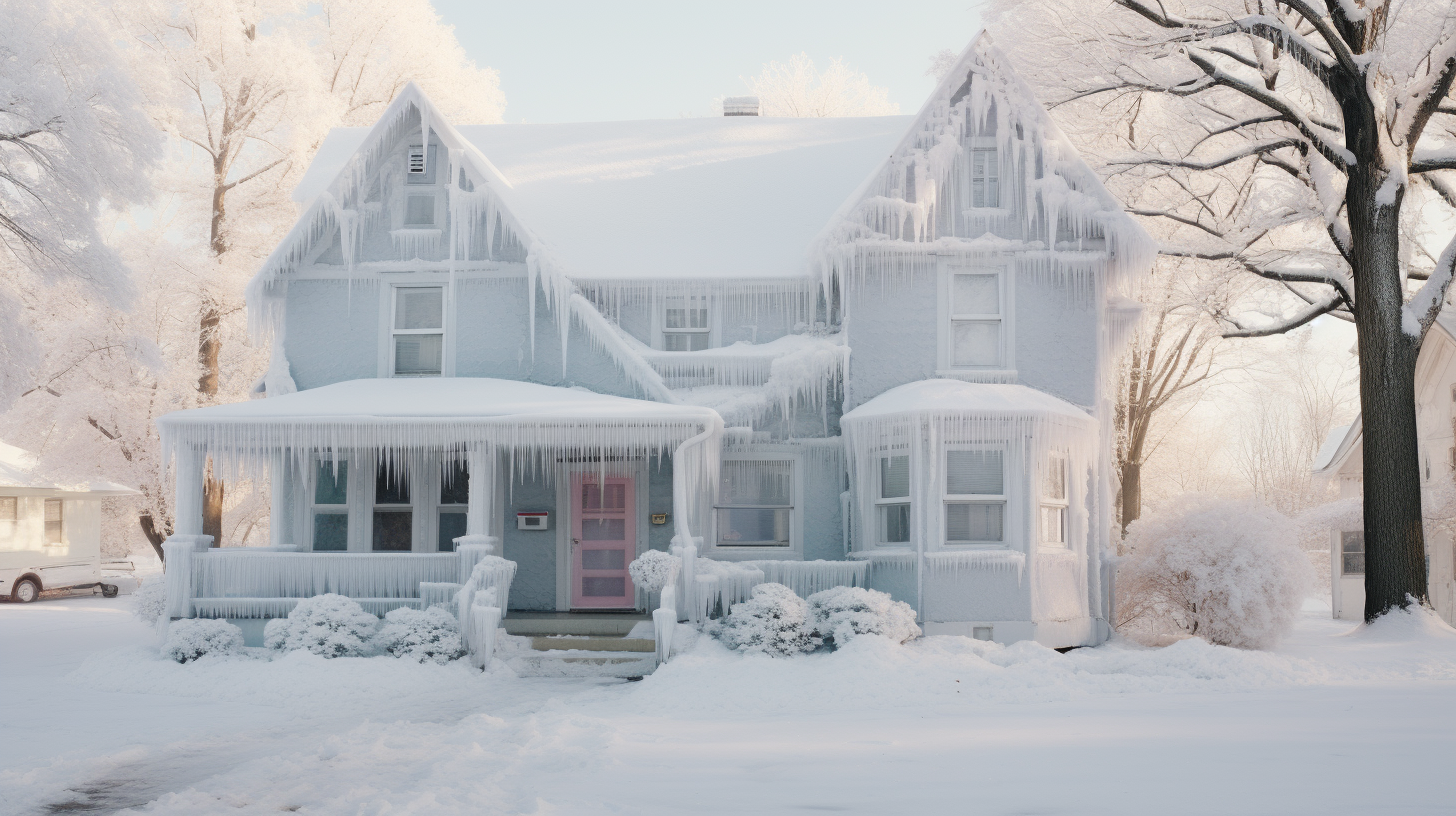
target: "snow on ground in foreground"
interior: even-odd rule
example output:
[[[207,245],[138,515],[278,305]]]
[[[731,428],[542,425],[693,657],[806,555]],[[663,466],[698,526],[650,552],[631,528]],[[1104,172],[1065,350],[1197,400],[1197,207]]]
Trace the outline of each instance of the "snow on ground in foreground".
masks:
[[[157,657],[150,632],[127,616],[122,601],[90,598],[0,607],[0,693],[7,702],[0,730],[0,814],[49,813],[67,805],[155,814],[752,813],[1003,813],[1214,814],[1447,813],[1456,807],[1447,779],[1456,719],[1456,631],[1421,615],[1400,615],[1368,628],[1327,620],[1328,611],[1309,608],[1292,638],[1274,652],[1244,652],[1187,640],[1159,650],[1119,643],[1062,654],[1031,644],[1007,646],[936,636],[903,647],[861,637],[839,652],[788,659],[738,655],[706,637],[643,682],[517,678],[504,667],[482,675],[462,665],[421,665],[390,658],[325,660],[308,654],[212,658],[181,666]]]

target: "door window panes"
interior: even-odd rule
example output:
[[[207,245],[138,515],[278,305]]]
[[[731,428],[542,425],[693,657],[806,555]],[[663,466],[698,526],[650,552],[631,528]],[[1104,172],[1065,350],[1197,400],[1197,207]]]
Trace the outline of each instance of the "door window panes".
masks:
[[[1365,559],[1364,536],[1363,531],[1346,531],[1341,533],[1341,558],[1342,574],[1349,575],[1363,575],[1365,571]]]

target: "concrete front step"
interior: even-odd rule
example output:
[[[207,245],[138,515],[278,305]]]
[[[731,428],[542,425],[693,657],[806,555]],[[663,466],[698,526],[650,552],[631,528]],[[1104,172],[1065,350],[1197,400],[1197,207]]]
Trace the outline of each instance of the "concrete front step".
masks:
[[[656,667],[655,654],[644,654],[637,652],[604,652],[584,653],[580,651],[550,651],[517,656],[508,661],[508,665],[520,676],[553,677],[617,677],[624,678],[641,677],[652,673]]]
[[[651,621],[650,617],[636,613],[605,614],[555,613],[524,614],[513,614],[502,620],[502,627],[512,636],[539,637],[557,635],[566,635],[584,637],[623,637],[629,634],[635,625],[643,621]]]
[[[655,652],[656,646],[654,639],[615,637],[541,636],[532,638],[531,645],[534,650],[541,651],[566,650],[577,650],[611,652]]]

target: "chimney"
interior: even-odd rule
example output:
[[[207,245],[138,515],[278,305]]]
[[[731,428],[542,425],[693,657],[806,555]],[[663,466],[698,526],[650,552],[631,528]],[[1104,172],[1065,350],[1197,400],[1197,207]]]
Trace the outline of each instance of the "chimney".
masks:
[[[724,116],[759,116],[759,98],[755,96],[740,96],[738,97],[726,97],[723,102]]]

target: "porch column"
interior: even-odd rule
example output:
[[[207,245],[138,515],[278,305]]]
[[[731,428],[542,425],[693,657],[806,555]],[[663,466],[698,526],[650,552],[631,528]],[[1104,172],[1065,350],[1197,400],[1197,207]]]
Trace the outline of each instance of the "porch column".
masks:
[[[175,516],[173,535],[203,535],[203,501],[204,451],[188,446],[180,446],[176,452],[175,475]]]
[[[494,552],[499,544],[499,539],[490,535],[492,516],[492,502],[495,490],[496,459],[493,447],[483,445],[470,448],[468,455],[468,485],[466,535],[455,539],[457,549],[469,546],[484,546],[487,552]]]

